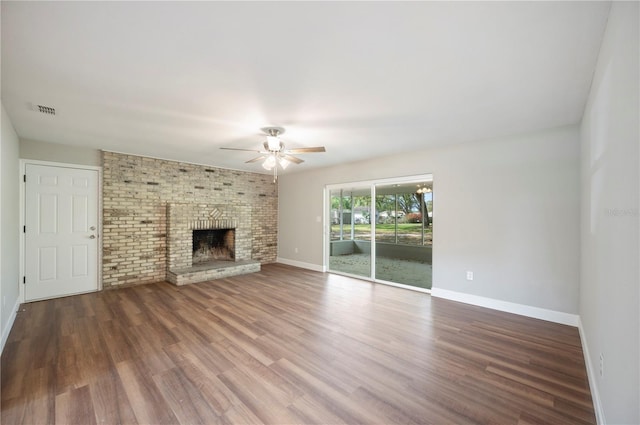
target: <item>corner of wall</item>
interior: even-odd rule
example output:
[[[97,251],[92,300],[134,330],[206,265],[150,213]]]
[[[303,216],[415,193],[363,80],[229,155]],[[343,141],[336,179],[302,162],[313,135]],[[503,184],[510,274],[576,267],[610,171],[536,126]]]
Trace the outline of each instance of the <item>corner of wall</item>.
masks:
[[[596,370],[590,356],[590,353],[588,348],[588,344],[582,322],[578,315],[578,326],[579,332],[586,369],[589,386],[596,416],[596,420],[598,424],[606,424],[606,420],[604,414],[600,397],[596,383]]]
[[[3,351],[6,343],[11,330],[15,321],[20,304],[19,298],[12,307],[11,313],[6,322],[3,326],[2,331],[0,342],[0,355]]]
[[[277,263],[279,263],[292,266],[306,269],[319,272],[326,272],[325,266],[322,266],[310,263],[293,260],[288,259],[280,257],[279,256],[276,260]]]
[[[19,227],[20,223],[19,204],[20,197],[19,192],[20,183],[19,176],[19,143],[17,135],[3,104],[1,110],[1,117],[0,170],[1,182],[0,201],[2,213],[0,220],[0,261],[2,265],[0,277],[0,289],[1,297],[0,302],[4,306],[0,315],[0,328],[2,332],[2,348],[15,319],[15,312],[19,303],[19,285],[20,265],[19,254],[20,238]],[[14,306],[13,310],[9,310],[8,306]]]
[[[639,195],[639,110],[640,86],[638,78],[639,70],[639,6],[637,2],[612,2],[609,15],[581,125],[581,221],[579,309],[580,319],[580,333],[590,386],[598,423],[606,423],[605,414],[611,423],[640,423],[640,324],[638,317],[640,294],[638,283],[640,276],[638,264],[640,232],[638,213],[640,202]],[[600,374],[600,356],[604,357],[604,375]]]

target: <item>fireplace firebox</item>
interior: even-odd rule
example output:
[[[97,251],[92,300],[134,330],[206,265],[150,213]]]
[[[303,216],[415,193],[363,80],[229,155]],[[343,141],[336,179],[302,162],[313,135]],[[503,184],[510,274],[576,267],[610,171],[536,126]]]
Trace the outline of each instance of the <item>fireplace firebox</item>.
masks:
[[[206,229],[202,230],[193,230],[193,265],[217,261],[234,261],[235,257],[235,229]]]

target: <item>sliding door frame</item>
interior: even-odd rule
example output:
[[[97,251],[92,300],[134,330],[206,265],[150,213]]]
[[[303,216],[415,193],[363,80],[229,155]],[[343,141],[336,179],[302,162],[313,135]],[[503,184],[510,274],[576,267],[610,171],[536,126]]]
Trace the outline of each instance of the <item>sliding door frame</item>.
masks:
[[[431,290],[429,289],[377,279],[375,274],[376,266],[376,243],[375,239],[376,209],[376,186],[409,183],[421,183],[427,181],[433,181],[433,173],[416,175],[370,180],[325,185],[324,192],[324,215],[323,262],[323,269],[331,273],[344,275],[373,282],[431,294]],[[358,188],[363,188],[369,187],[371,198],[370,212],[371,236],[371,251],[370,276],[364,276],[346,273],[330,269],[331,207],[331,191]],[[352,221],[353,219],[353,206],[352,208]]]

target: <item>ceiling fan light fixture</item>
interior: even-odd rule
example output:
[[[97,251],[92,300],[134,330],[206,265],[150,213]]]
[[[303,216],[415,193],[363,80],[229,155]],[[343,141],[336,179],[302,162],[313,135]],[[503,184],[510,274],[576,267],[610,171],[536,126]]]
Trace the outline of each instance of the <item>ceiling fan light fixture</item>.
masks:
[[[280,139],[276,136],[267,136],[267,142],[268,150],[271,151],[279,151],[281,148],[281,143]]]
[[[280,158],[279,161],[279,163],[283,170],[285,170],[291,163],[290,161],[284,158]]]
[[[285,129],[281,127],[265,127],[261,129],[265,134],[266,138],[262,143],[263,149],[259,150],[225,147],[221,147],[221,149],[240,151],[258,152],[260,156],[244,162],[248,163],[258,163],[262,161],[262,167],[268,171],[272,171],[274,184],[277,180],[278,168],[280,167],[284,170],[291,164],[300,164],[305,161],[293,155],[307,153],[322,152],[326,151],[324,147],[310,147],[291,149],[285,149],[284,143],[280,140],[279,136],[285,132]]]
[[[276,160],[275,156],[271,155],[265,159],[265,160],[262,165],[264,169],[269,170],[273,169],[276,165]]]

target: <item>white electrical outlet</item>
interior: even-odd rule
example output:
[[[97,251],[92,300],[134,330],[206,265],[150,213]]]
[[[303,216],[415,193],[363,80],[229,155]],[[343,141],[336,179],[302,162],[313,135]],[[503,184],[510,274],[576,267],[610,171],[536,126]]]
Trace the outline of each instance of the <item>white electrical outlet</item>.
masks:
[[[600,377],[603,377],[604,367],[604,362],[603,355],[601,352],[600,356],[599,361],[599,369]]]
[[[466,274],[466,279],[470,281],[474,280],[473,279],[473,272],[471,271],[467,271]]]

